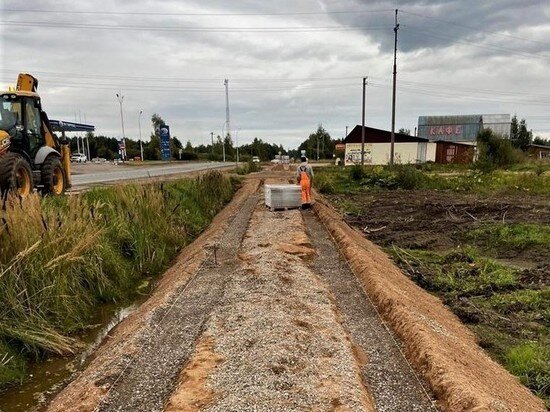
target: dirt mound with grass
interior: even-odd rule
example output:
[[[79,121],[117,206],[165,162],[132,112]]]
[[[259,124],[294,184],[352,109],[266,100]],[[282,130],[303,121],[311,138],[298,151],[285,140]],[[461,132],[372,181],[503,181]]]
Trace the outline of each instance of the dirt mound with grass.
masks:
[[[333,209],[320,198],[313,208],[338,242],[344,255],[383,317],[391,326],[404,343],[407,357],[427,380],[445,411],[546,411],[543,403],[501,366],[495,362],[479,347],[473,334],[439,300],[416,285],[404,275],[378,247],[363,237],[362,233],[351,229]]]

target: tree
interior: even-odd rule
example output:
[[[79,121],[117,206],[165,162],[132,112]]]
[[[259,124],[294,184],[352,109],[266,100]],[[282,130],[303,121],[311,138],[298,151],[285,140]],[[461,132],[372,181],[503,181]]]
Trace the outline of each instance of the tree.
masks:
[[[515,146],[519,148],[523,151],[526,151],[529,144],[531,144],[532,138],[532,134],[531,132],[527,130],[526,120],[522,118],[519,125],[519,129],[517,139],[517,146]]]
[[[410,135],[411,134],[410,129],[400,128],[398,131],[399,135],[400,134]]]
[[[334,147],[335,145],[328,132],[324,129],[322,125],[320,124],[317,129],[316,132],[309,135],[308,139],[301,143],[298,149],[300,151],[305,150],[308,157],[313,157],[317,159],[321,159],[332,158],[334,151]]]
[[[510,137],[511,141],[515,148],[520,146],[517,146],[517,142],[519,133],[519,125],[518,121],[517,116],[515,113],[511,120]]]
[[[533,144],[545,146],[550,146],[550,140],[542,138],[543,137],[538,136],[534,138],[533,143]]]

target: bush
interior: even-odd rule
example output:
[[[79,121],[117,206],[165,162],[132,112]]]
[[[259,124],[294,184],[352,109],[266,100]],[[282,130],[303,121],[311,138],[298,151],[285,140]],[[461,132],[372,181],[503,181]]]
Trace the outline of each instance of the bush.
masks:
[[[176,156],[177,161],[178,160],[187,161],[194,160],[198,160],[199,158],[198,154],[197,154],[193,152],[183,151],[180,158],[179,152]]]
[[[499,167],[506,167],[518,163],[521,159],[521,152],[513,147],[509,140],[494,134],[490,129],[485,129],[480,132],[477,138],[478,154],[478,158],[476,164],[479,169],[483,171],[489,171]]]
[[[353,165],[350,169],[349,175],[352,180],[357,181],[361,180],[366,177],[366,172],[363,166],[359,165]]]
[[[324,194],[332,194],[336,192],[336,189],[335,184],[331,176],[326,174],[317,174],[313,182],[315,186],[319,191],[320,192]]]
[[[396,170],[395,180],[396,180],[398,186],[403,189],[420,189],[425,187],[428,179],[429,179],[422,171],[418,170],[412,165],[398,165],[400,166],[395,166]]]

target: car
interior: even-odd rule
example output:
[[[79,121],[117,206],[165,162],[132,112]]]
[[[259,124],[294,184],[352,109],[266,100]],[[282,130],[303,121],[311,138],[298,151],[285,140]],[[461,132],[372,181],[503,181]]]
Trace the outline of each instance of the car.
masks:
[[[87,161],[87,157],[85,154],[79,153],[73,153],[71,157],[71,162],[82,163],[86,163]]]
[[[253,156],[252,158],[252,162],[255,163],[260,163],[260,158],[257,156]]]

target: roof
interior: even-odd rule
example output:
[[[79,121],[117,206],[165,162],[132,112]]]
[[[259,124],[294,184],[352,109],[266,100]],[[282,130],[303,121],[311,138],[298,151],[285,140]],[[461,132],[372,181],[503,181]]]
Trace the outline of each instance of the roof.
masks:
[[[530,144],[526,147],[530,147],[544,149],[550,150],[550,145],[544,145],[534,144]]]
[[[369,127],[365,127],[365,143],[391,143],[391,132],[384,130]],[[402,143],[407,143],[428,142],[429,139],[399,133],[395,133],[395,142]],[[362,126],[358,125],[348,134],[343,143],[362,143]]]
[[[34,92],[17,90],[13,90],[15,91],[2,91],[0,92],[0,96],[7,95],[12,95],[30,97],[39,97],[38,93]]]

